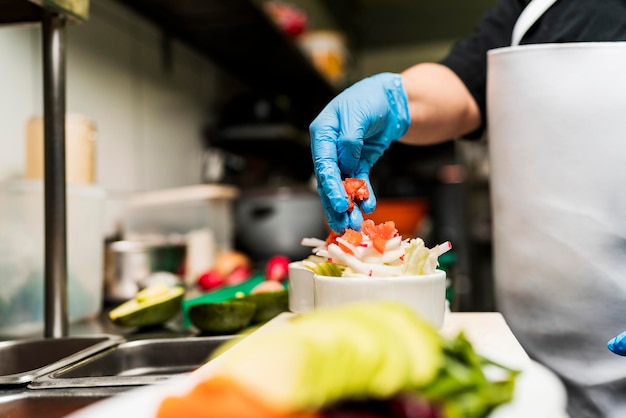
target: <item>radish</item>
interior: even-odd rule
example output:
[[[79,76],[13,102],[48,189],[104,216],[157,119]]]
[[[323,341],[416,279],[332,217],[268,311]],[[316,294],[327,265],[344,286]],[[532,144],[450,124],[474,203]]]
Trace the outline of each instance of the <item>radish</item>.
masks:
[[[265,276],[266,280],[281,281],[287,278],[288,272],[288,266],[290,262],[289,258],[283,255],[276,255],[271,258],[267,263],[265,272]]]
[[[197,283],[200,288],[204,290],[211,290],[224,285],[225,283],[225,278],[219,273],[213,270],[209,270],[199,276]]]

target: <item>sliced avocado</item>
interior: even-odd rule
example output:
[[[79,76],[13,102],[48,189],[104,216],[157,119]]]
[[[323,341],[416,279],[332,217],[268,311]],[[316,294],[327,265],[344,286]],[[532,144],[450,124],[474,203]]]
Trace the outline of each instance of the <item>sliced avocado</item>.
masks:
[[[256,309],[251,321],[252,324],[258,324],[266,322],[283,312],[288,311],[288,306],[289,302],[288,295],[288,289],[277,291],[256,293],[243,296],[236,299],[236,300],[250,302],[256,305]]]
[[[373,311],[367,303],[357,303],[346,308],[346,315],[354,316],[374,327],[384,328],[384,335],[380,333],[380,338],[394,342],[393,346],[385,348],[387,352],[385,365],[370,382],[372,392],[384,397],[395,392],[390,390],[395,384],[399,388],[406,387],[418,387],[430,383],[436,376],[443,363],[443,343],[437,330],[417,316],[411,308],[400,303],[381,301],[378,305],[385,308],[382,315],[377,311]]]
[[[429,343],[432,328],[416,319],[412,310],[387,302],[363,302],[343,306],[317,309],[298,316],[286,322],[247,337],[245,343],[235,347],[217,363],[216,374],[232,378],[267,401],[278,412],[317,410],[329,405],[346,400],[370,399],[374,397],[384,397],[402,390],[412,388],[416,364],[438,359],[442,349],[436,340]],[[439,364],[435,360],[436,366],[422,365],[425,370],[439,370]],[[425,349],[416,351],[416,341],[424,341]],[[276,384],[268,385],[268,375]],[[420,371],[419,377],[431,374]]]
[[[400,332],[404,332],[404,342],[410,353],[411,359],[411,370],[409,382],[410,387],[423,387],[431,383],[436,377],[444,362],[444,339],[436,328],[429,322],[414,312],[414,310],[407,305],[394,302],[388,302],[386,307],[389,314],[389,319],[395,328]]]
[[[368,384],[375,376],[386,360],[384,351],[378,334],[372,331],[372,326],[365,321],[348,317],[334,309],[320,309],[294,318],[294,325],[313,336],[313,344],[317,344],[323,352],[333,353],[332,358],[316,362],[319,375],[319,383],[312,387],[323,392],[314,396],[325,400],[325,405],[343,399],[358,399],[365,396],[369,396]]]
[[[409,352],[403,342],[404,335],[396,331],[387,317],[387,312],[369,309],[361,309],[361,304],[352,306],[346,305],[343,312],[345,316],[353,319],[353,327],[362,324],[360,328],[374,338],[373,346],[377,351],[376,356],[383,359],[373,371],[373,375],[368,376],[354,375],[348,385],[350,391],[366,393],[372,397],[382,399],[386,398],[402,389],[408,379],[410,360]]]
[[[237,382],[251,392],[257,394],[278,413],[290,413],[309,409],[313,406],[319,406],[317,396],[313,400],[311,394],[323,391],[324,387],[318,387],[319,373],[317,365],[327,361],[328,353],[321,351],[318,344],[313,344],[314,336],[290,326],[281,325],[263,330],[246,337],[245,341],[233,347],[215,363],[214,376],[224,376]],[[270,382],[279,382],[279,384],[270,384]]]
[[[240,331],[250,324],[256,309],[256,305],[252,302],[240,300],[232,300],[232,301],[198,304],[190,307],[188,313],[190,319],[193,325],[203,332],[211,334],[232,334]]]
[[[139,292],[136,297],[125,302],[115,308],[109,312],[109,317],[112,322],[121,327],[145,327],[159,325],[163,324],[176,316],[181,310],[182,301],[185,292],[184,288],[178,286],[170,287],[161,283],[149,287]]]

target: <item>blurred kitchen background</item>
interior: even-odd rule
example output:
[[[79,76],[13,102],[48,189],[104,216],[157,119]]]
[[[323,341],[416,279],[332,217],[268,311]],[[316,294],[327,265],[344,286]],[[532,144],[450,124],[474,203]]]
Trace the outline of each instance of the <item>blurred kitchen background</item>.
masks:
[[[122,268],[142,276],[159,269],[181,276],[195,274],[207,266],[206,252],[224,247],[245,252],[259,267],[274,254],[284,254],[293,259],[305,257],[309,249],[297,245],[302,237],[325,238],[326,231],[318,198],[313,191],[308,124],[329,100],[347,86],[363,77],[385,71],[398,72],[416,63],[441,59],[455,40],[467,34],[495,0],[384,0],[286,0],[281,2],[256,0],[91,0],[88,22],[68,25],[67,113],[70,315],[83,316],[100,308],[103,298],[115,296],[105,286],[105,271],[116,280]],[[454,247],[441,262],[451,278],[449,297],[454,310],[487,311],[496,309],[492,290],[489,173],[485,140],[462,140],[434,147],[409,147],[394,143],[371,174],[379,201],[383,219],[401,222],[403,234],[423,237],[429,247],[449,239]],[[42,104],[41,32],[39,25],[6,25],[0,29],[0,50],[3,56],[0,109],[0,274],[5,288],[0,308],[19,299],[24,307],[37,298],[25,283],[42,284],[41,122]],[[158,255],[158,268],[144,260]]]

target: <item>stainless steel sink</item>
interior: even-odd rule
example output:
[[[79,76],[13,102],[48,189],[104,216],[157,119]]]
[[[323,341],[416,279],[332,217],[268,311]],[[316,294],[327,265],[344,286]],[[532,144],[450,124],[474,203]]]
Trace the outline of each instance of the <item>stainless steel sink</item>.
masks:
[[[233,338],[241,338],[233,336],[197,336],[180,338],[146,339],[124,342],[80,361],[36,378],[27,386],[31,389],[56,388],[104,387],[117,386],[135,386],[155,383],[166,379],[172,376],[190,372],[205,363],[210,355],[217,347]]]
[[[96,402],[122,392],[118,390],[99,388],[95,389],[63,390],[41,390],[37,391],[27,390],[16,391],[0,394],[0,417],[23,418],[29,418],[33,417],[42,418],[61,418],[80,409]]]
[[[42,376],[62,367],[83,359],[103,350],[116,345],[123,341],[120,337],[112,335],[94,335],[82,337],[66,337],[50,339],[28,339],[4,341],[0,342],[0,387],[25,385],[31,382],[37,377]]]

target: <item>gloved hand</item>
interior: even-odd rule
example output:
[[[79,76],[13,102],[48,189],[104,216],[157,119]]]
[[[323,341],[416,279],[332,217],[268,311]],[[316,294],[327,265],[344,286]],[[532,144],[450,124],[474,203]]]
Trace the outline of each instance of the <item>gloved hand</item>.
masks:
[[[616,354],[623,356],[626,356],[626,331],[622,332],[622,333],[608,341],[607,345],[608,349]]]
[[[345,90],[331,101],[310,125],[311,144],[314,167],[319,192],[330,228],[335,231],[341,233],[347,228],[360,230],[363,217],[361,210],[365,213],[370,213],[376,208],[376,199],[369,180],[370,169],[393,142],[403,136],[407,131],[410,121],[407,97],[400,74],[382,73],[361,80]],[[348,198],[341,180],[347,177],[355,177],[366,180],[371,196],[348,214]]]

